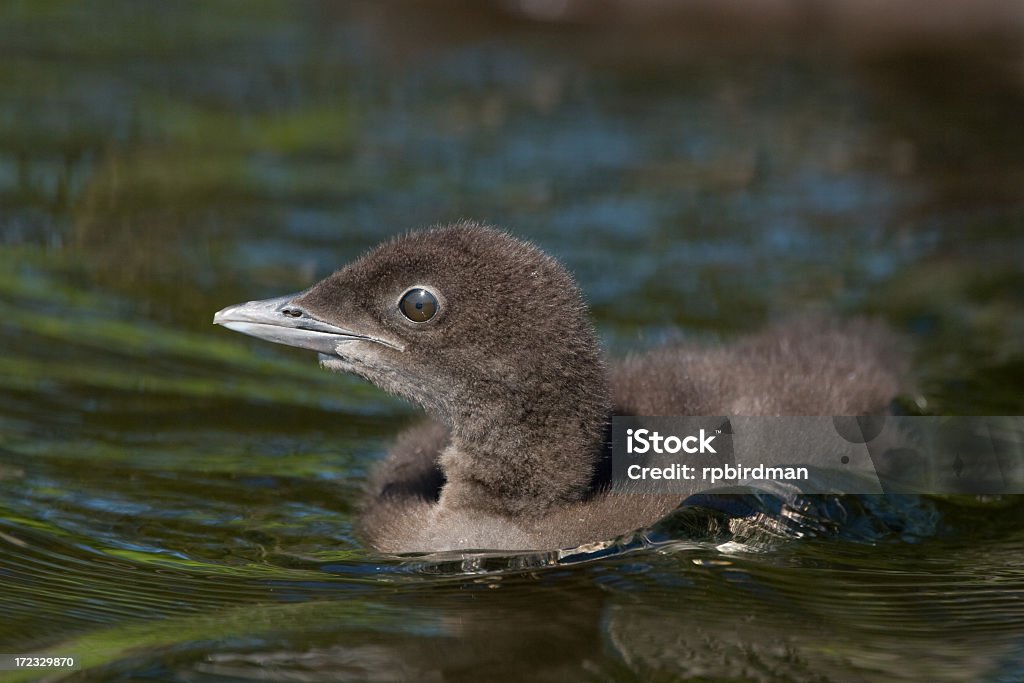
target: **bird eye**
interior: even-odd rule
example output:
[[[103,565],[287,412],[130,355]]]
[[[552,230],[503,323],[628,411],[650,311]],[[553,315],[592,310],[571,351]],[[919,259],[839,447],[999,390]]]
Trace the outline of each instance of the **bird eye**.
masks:
[[[399,309],[405,317],[414,322],[420,323],[429,321],[436,315],[438,308],[438,301],[434,294],[423,288],[413,288],[406,292],[399,301]]]

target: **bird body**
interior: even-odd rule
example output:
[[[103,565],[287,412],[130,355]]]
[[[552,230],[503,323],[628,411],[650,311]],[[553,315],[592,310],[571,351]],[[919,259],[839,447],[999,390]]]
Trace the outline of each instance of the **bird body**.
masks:
[[[386,552],[423,552],[459,549],[523,550],[567,548],[602,541],[650,525],[680,505],[680,496],[611,492],[607,480],[608,426],[612,415],[852,415],[884,412],[898,389],[899,360],[889,335],[878,324],[805,319],[780,325],[726,347],[668,346],[606,366],[581,294],[566,268],[534,246],[490,227],[466,223],[406,234],[381,245],[298,295],[227,307],[213,321],[252,336],[319,351],[322,367],[355,374],[422,407],[431,419],[404,432],[370,479],[360,525],[371,545]]]

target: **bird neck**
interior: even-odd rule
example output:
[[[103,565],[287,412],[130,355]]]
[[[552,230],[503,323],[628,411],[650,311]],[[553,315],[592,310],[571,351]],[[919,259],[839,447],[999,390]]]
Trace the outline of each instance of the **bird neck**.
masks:
[[[611,411],[607,380],[603,365],[599,359],[583,372],[560,378],[558,382],[528,383],[509,395],[508,387],[490,400],[474,402],[450,415],[451,441],[439,460],[447,481],[439,501],[444,507],[484,510],[497,514],[520,517],[540,516],[558,506],[580,500],[587,494],[604,446],[605,430]]]

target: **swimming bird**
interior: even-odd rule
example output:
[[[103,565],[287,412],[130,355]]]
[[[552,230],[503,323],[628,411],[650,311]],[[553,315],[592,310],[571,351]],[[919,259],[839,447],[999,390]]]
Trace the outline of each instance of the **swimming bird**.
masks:
[[[565,267],[534,245],[492,227],[465,222],[405,234],[384,243],[299,294],[230,306],[215,314],[214,323],[266,340],[317,351],[322,368],[354,374],[423,408],[429,420],[404,432],[371,477],[359,525],[371,545],[385,552],[424,552],[461,549],[528,550],[569,548],[610,539],[652,524],[680,505],[679,495],[615,494],[607,482],[608,426],[612,415],[849,415],[883,413],[900,387],[890,336],[880,326],[864,321],[801,320],[778,325],[728,346],[705,348],[683,344],[634,355],[611,365],[604,358],[581,291]]]

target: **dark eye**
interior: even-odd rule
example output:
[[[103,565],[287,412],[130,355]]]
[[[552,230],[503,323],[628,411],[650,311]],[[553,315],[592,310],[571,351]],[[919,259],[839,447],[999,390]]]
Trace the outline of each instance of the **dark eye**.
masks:
[[[406,292],[399,301],[399,309],[409,320],[420,323],[429,321],[436,315],[438,308],[438,301],[434,294],[424,288],[413,288]]]

